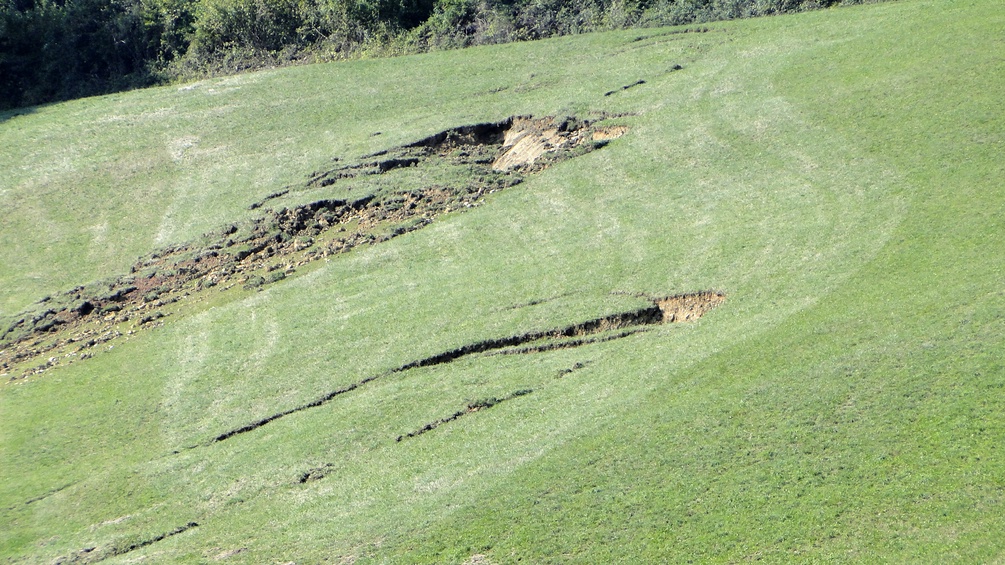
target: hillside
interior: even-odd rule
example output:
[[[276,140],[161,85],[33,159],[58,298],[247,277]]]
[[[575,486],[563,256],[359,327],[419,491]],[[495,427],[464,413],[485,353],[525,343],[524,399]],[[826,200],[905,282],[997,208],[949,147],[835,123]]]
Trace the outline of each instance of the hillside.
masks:
[[[0,115],[0,340],[0,524],[0,556],[8,563],[224,562],[228,563],[834,561],[1000,561],[1003,441],[1005,317],[1003,199],[1003,14],[996,2],[913,0],[691,27],[620,31],[388,59],[288,68],[68,102]]]
[[[79,0],[10,0],[0,3],[0,110],[44,104],[156,85],[293,65],[421,53],[479,45],[492,45],[601,31],[702,23],[818,9],[843,4],[861,4],[863,0],[573,0]]]

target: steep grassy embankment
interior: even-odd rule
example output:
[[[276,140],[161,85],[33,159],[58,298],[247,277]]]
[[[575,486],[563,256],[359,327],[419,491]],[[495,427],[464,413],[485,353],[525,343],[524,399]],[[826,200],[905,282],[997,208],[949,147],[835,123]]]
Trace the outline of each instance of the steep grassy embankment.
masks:
[[[199,293],[155,327],[105,343],[91,358],[8,383],[0,389],[0,554],[10,562],[96,561],[427,562],[771,560],[990,561],[1001,558],[1003,441],[1005,317],[1002,134],[1005,129],[1001,12],[994,1],[910,1],[716,25],[704,34],[649,29],[352,64],[296,68],[51,106],[0,122],[4,219],[0,234],[2,313],[10,317],[45,294],[127,270],[138,255],[262,213],[247,206],[342,160],[417,140],[446,128],[518,115],[623,114],[606,122],[631,128],[626,135],[405,235],[312,264],[267,287]],[[726,300],[690,324],[652,324],[650,298],[705,290],[722,292]],[[304,189],[274,200],[289,207],[329,195]],[[396,173],[422,185],[421,169]]]

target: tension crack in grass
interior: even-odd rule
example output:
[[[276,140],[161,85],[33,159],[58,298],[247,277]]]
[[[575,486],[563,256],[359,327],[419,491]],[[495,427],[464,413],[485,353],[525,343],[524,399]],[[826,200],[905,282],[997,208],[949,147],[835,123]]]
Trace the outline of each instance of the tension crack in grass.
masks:
[[[43,500],[60,492],[74,485],[76,483],[69,483],[60,487],[52,489],[42,494],[26,500],[23,504],[27,506]],[[17,505],[6,508],[9,511],[15,509]]]
[[[493,397],[469,403],[463,410],[460,410],[449,416],[427,424],[420,428],[410,433],[404,435],[400,435],[396,438],[396,442],[401,442],[403,439],[412,438],[433,430],[441,425],[458,419],[466,415],[486,409],[490,408],[509,400],[532,393],[533,389],[520,389],[502,398]]]
[[[55,563],[59,564],[66,563],[96,563],[114,557],[123,555],[148,546],[161,541],[165,539],[185,532],[191,529],[199,526],[199,524],[193,521],[167,532],[148,539],[133,543],[123,547],[114,547],[106,551],[97,552],[95,547],[86,548],[76,553],[71,556],[58,559]]]
[[[312,408],[319,407],[342,395],[380,378],[415,368],[435,366],[452,362],[462,357],[504,349],[549,339],[577,338],[569,341],[532,346],[524,350],[502,351],[498,353],[533,353],[608,341],[622,338],[644,330],[643,326],[695,320],[726,299],[722,293],[708,291],[657,298],[648,297],[652,305],[631,311],[614,314],[557,329],[532,332],[503,338],[480,341],[411,362],[398,367],[366,378],[331,392],[310,402],[269,416],[218,435],[208,443],[213,443],[226,440],[237,435],[252,431],[283,417]],[[626,330],[614,334],[590,339],[586,336],[608,332],[614,330]]]
[[[644,80],[639,80],[635,82],[628,85],[622,86],[621,88],[609,91],[604,94],[605,98],[606,97],[610,96],[618,92],[630,89],[636,86],[642,85],[647,82]]]
[[[608,335],[589,338],[581,338],[543,344],[535,346],[531,346],[490,352],[489,355],[514,355],[540,353],[556,350],[573,348],[593,344],[603,343],[620,339],[642,332],[648,331],[648,328],[640,328],[631,329]]]

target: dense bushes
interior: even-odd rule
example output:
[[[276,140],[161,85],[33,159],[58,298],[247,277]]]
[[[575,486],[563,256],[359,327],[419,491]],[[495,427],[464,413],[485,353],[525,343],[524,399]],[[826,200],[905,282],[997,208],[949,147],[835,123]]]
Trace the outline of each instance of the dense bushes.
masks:
[[[240,71],[247,68],[287,64],[299,60],[329,60],[348,57],[388,41],[413,21],[420,23],[431,13],[433,0],[378,1],[374,2],[351,0],[201,0],[187,55],[166,69],[172,76],[184,77]]]
[[[251,68],[370,55],[392,54],[527,40],[606,29],[681,24],[773,14],[830,6],[843,0],[0,0],[0,108],[16,107],[136,87],[176,79],[235,72]]]
[[[0,8],[0,107],[28,105],[145,85],[160,80],[159,71],[163,66],[186,52],[193,18],[189,0],[7,0]]]

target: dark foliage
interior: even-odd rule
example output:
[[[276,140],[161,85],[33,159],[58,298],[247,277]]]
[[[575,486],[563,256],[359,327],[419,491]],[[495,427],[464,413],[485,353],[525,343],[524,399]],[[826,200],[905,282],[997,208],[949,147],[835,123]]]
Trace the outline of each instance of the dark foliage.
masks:
[[[188,0],[145,3],[141,0],[8,0],[0,9],[0,107],[13,107],[36,104],[147,85],[158,80],[157,66],[183,54],[188,46],[188,31],[194,20]]]

